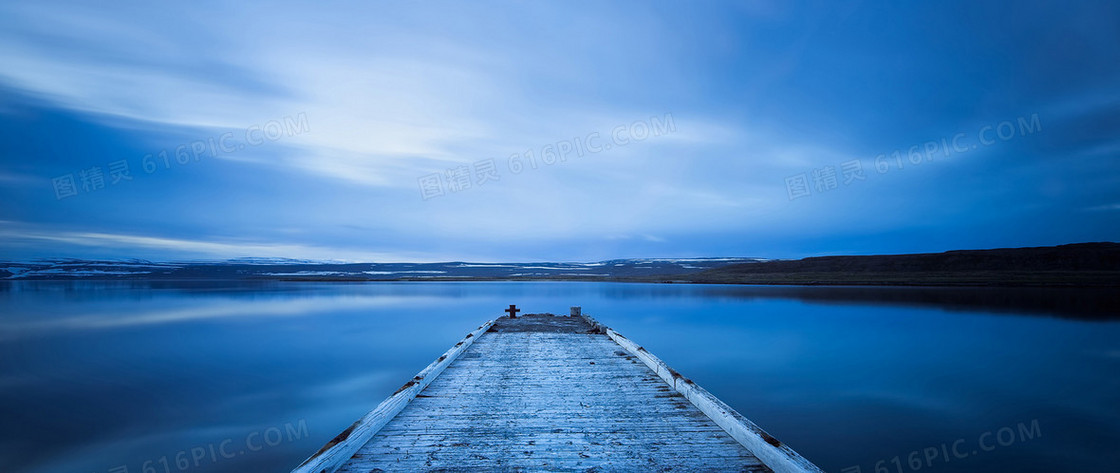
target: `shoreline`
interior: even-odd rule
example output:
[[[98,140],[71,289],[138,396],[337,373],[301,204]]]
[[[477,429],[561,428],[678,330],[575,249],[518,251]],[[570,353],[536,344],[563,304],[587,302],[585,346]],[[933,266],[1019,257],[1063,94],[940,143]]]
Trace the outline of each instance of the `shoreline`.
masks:
[[[624,277],[542,277],[508,278],[476,277],[406,278],[384,279],[344,277],[257,277],[235,278],[126,278],[92,277],[17,278],[0,280],[4,282],[32,281],[71,282],[142,282],[146,283],[217,282],[261,282],[388,283],[411,282],[425,283],[436,282],[585,282],[762,286],[804,286],[825,287],[829,286],[890,287],[994,287],[1120,288],[1120,272],[1100,272],[1102,273],[1017,274],[956,275],[950,276],[942,274],[919,276],[898,274],[866,276],[855,274],[800,273],[782,274],[758,274],[740,278],[689,278],[685,275]]]

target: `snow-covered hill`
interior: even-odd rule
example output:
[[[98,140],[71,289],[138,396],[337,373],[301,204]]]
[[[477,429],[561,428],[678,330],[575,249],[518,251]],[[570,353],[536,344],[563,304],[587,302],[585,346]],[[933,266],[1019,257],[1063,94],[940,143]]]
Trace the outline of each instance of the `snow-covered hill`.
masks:
[[[765,261],[758,258],[664,258],[624,259],[587,263],[556,263],[552,262],[508,263],[447,262],[443,263],[354,263],[322,262],[287,259],[266,259],[254,258],[211,262],[155,262],[140,260],[104,261],[74,259],[0,263],[0,279],[29,280],[60,279],[309,279],[382,280],[533,279],[542,278],[589,279],[662,275],[682,275],[727,265]]]

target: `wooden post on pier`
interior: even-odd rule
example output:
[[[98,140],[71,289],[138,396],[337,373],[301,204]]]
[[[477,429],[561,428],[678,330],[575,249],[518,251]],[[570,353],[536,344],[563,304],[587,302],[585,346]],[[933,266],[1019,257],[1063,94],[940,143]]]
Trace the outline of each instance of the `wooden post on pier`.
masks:
[[[516,313],[520,312],[520,309],[516,308],[516,304],[511,304],[508,309],[505,310],[509,315],[510,318],[516,318]]]

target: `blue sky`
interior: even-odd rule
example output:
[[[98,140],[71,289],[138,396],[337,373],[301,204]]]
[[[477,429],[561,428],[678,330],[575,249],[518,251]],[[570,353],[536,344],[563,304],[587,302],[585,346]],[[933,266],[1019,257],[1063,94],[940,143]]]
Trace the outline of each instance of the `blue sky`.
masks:
[[[96,2],[6,1],[0,12],[0,258],[20,260],[51,257],[201,259],[255,256],[367,261],[583,261],[626,257],[725,256],[794,257],[1044,245],[1118,239],[1120,220],[1120,8],[1115,2],[552,2]]]

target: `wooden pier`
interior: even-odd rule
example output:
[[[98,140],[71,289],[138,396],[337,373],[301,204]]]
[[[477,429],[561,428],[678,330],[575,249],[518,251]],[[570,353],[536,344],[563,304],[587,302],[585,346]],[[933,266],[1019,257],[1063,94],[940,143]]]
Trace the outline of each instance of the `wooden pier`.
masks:
[[[292,473],[408,471],[669,471],[821,472],[817,467],[633,342],[586,316],[525,315],[519,318],[511,305],[510,314],[482,325],[295,469]]]

